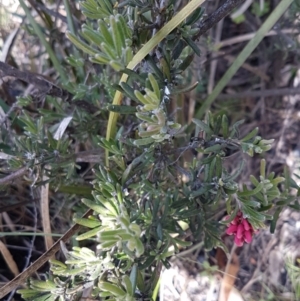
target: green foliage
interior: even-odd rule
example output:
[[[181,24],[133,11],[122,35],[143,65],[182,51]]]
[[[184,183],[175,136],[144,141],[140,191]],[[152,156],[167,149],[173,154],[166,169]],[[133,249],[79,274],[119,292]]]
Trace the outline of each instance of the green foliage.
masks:
[[[193,57],[202,54],[194,40],[198,30],[197,25],[203,14],[203,9],[199,8],[192,13],[142,60],[134,70],[126,69],[128,64],[145,43],[178,12],[176,1],[170,1],[162,8],[158,6],[157,1],[138,1],[85,0],[81,4],[82,13],[87,17],[78,36],[68,31],[67,37],[77,47],[81,57],[72,54],[65,60],[78,76],[75,82],[64,82],[64,86],[75,96],[70,102],[49,97],[45,99],[47,106],[32,114],[27,109],[32,103],[32,99],[20,98],[18,104],[21,108],[19,120],[22,125],[22,133],[7,152],[12,156],[8,164],[13,167],[28,166],[34,175],[31,185],[41,185],[48,181],[57,187],[68,182],[76,182],[76,153],[72,143],[85,143],[94,148],[99,146],[109,154],[109,165],[95,167],[92,196],[82,199],[83,206],[93,209],[93,215],[87,218],[75,217],[74,221],[85,228],[76,238],[83,246],[85,240],[92,240],[96,246],[95,251],[87,247],[75,247],[66,253],[66,262],[52,260],[48,281],[28,280],[28,288],[18,291],[25,300],[80,300],[84,292],[90,288],[90,296],[96,299],[100,297],[106,300],[138,300],[142,298],[151,298],[159,280],[161,268],[170,266],[169,258],[195,242],[203,241],[206,251],[216,247],[226,248],[221,238],[226,225],[241,211],[255,229],[263,228],[265,220],[272,220],[271,229],[273,229],[282,207],[299,207],[297,196],[290,196],[290,188],[300,189],[287,174],[283,177],[275,177],[274,173],[266,174],[266,162],[262,158],[259,176],[251,176],[247,183],[240,183],[239,178],[244,168],[244,160],[237,159],[235,172],[226,169],[226,160],[233,153],[239,152],[252,157],[270,150],[273,140],[266,140],[258,135],[260,129],[256,128],[240,139],[239,128],[243,121],[230,125],[226,115],[207,112],[206,120],[192,119],[195,132],[190,139],[186,139],[186,127],[175,119],[170,107],[171,97],[196,88],[195,84],[180,88]],[[116,136],[109,139],[103,138],[109,111],[121,114],[120,129]],[[124,103],[118,105],[110,103],[116,90],[124,95]],[[93,114],[77,105],[84,97],[88,107],[94,105],[96,109]],[[100,74],[90,75],[87,57],[92,67],[96,63]],[[187,166],[183,164],[183,155],[193,153]],[[117,84],[123,72],[128,76],[128,81]],[[82,68],[87,68],[87,77],[82,76]],[[225,214],[229,214],[229,219],[221,221]],[[187,241],[187,228],[191,235]]]
[[[91,281],[97,280],[98,286],[93,288],[93,295],[109,297],[115,300],[134,300],[136,291],[148,296],[154,289],[159,278],[152,270],[157,269],[160,263],[167,267],[169,266],[168,258],[178,252],[180,246],[187,247],[190,243],[184,241],[185,232],[178,222],[183,221],[188,225],[196,240],[203,239],[206,250],[218,246],[225,248],[220,237],[222,225],[231,221],[240,209],[256,230],[264,226],[264,221],[273,217],[266,212],[274,205],[274,200],[281,196],[277,186],[285,179],[281,177],[274,177],[274,173],[266,176],[265,161],[261,161],[260,178],[250,177],[253,187],[249,190],[245,185],[241,191],[235,181],[244,168],[242,163],[235,174],[231,174],[224,168],[223,163],[229,150],[243,151],[242,142],[251,145],[246,151],[261,152],[252,141],[257,140],[253,132],[242,139],[238,139],[238,128],[239,122],[230,127],[225,116],[213,116],[209,114],[208,123],[194,119],[194,123],[201,129],[205,138],[195,137],[186,147],[177,149],[171,140],[152,143],[150,147],[138,145],[129,139],[122,141],[99,139],[99,144],[111,152],[111,168],[100,167],[95,173],[93,200],[83,199],[83,203],[94,211],[94,215],[86,219],[79,218],[74,221],[90,229],[76,237],[79,241],[94,238],[97,243],[97,253],[85,248],[75,247],[68,253],[66,263],[52,261],[51,271],[55,277],[72,277],[72,289],[68,289],[65,293],[77,292],[90,285]],[[195,158],[187,170],[177,164],[180,154],[190,149],[204,155],[199,161]],[[213,213],[222,200],[226,201],[227,210],[231,217],[219,224],[213,217]],[[175,189],[169,186],[169,181],[177,181],[178,172],[189,179],[185,182],[179,181]],[[29,285],[33,291],[39,288],[33,283]],[[130,151],[135,154],[134,158],[129,158]],[[152,275],[150,282],[144,275]],[[131,282],[132,273],[136,274]],[[24,291],[23,296],[30,293]],[[131,160],[130,164],[125,162]]]
[[[241,24],[241,23],[245,22],[246,18],[244,14],[242,14],[240,15],[232,20],[234,21],[233,22],[237,24]]]
[[[251,12],[258,17],[264,16],[266,14],[270,11],[270,2],[266,0],[262,2],[262,6],[261,3],[255,2],[253,3],[251,8]]]

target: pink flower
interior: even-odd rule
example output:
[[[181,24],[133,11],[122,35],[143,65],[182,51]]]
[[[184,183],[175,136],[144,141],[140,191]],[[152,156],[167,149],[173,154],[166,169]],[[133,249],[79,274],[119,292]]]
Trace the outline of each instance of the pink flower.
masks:
[[[234,241],[237,246],[243,246],[243,242],[250,243],[251,243],[253,236],[256,232],[253,228],[253,227],[246,218],[244,218],[241,211],[239,211],[233,221],[228,224],[228,228],[226,230],[226,234],[235,236]],[[226,219],[230,218],[229,217],[228,215],[225,219]]]
[[[236,233],[237,229],[237,225],[231,224],[230,224],[226,231],[226,232],[228,235],[232,235],[232,234]]]
[[[252,227],[247,220],[248,219],[243,219],[242,222],[245,230],[247,231],[251,229]]]
[[[243,224],[239,224],[237,228],[236,235],[240,240],[243,236],[244,232],[244,228]]]
[[[240,247],[243,246],[243,240],[239,238],[236,236],[235,237],[234,241],[236,245]]]

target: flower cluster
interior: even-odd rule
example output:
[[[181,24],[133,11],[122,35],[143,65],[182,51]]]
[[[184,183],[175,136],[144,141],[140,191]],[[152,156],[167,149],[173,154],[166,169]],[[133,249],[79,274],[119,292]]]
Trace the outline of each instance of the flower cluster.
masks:
[[[253,234],[257,232],[254,230],[252,225],[250,224],[246,218],[244,218],[242,212],[239,211],[233,221],[228,224],[228,227],[226,231],[226,234],[235,236],[234,241],[237,246],[242,246],[244,242],[249,243],[251,243],[253,235]]]

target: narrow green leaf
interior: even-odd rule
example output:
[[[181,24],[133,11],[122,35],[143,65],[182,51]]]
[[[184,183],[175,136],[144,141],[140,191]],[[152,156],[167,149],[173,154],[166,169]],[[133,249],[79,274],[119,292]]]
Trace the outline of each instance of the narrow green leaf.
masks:
[[[115,296],[125,296],[126,294],[126,292],[122,289],[116,285],[106,282],[101,282],[101,280],[98,284],[99,288],[102,290],[107,291],[111,293]]]
[[[255,128],[243,138],[239,141],[241,141],[244,142],[249,140],[256,136],[258,132],[259,128],[257,127]]]
[[[113,6],[110,0],[98,0],[99,3],[101,3],[101,7],[105,10],[106,10],[108,14],[112,15],[113,13]]]
[[[103,249],[110,249],[115,246],[115,244],[118,242],[115,240],[111,240],[113,241],[106,241],[102,242],[100,246],[102,250]]]
[[[202,7],[198,7],[186,20],[185,25],[192,25],[196,22],[199,21],[204,12],[204,9]]]
[[[93,30],[85,24],[82,27],[81,34],[86,40],[92,42],[90,43],[94,43],[97,46],[104,42],[104,40],[102,36],[100,34]]]
[[[265,221],[265,217],[257,211],[256,211],[250,207],[246,206],[242,206],[242,211],[244,215],[247,218],[251,220],[251,219],[256,221],[261,222]]]
[[[77,240],[79,241],[87,239],[93,237],[97,235],[101,229],[102,226],[98,226],[100,227],[97,227],[82,234],[77,236],[76,239]]]
[[[122,15],[118,14],[116,16],[116,23],[118,34],[119,40],[120,38],[121,49],[126,47],[125,38],[126,40],[126,31],[127,25]],[[125,29],[124,27],[125,25]],[[128,62],[130,62],[129,60]]]
[[[143,264],[142,263],[139,267],[141,271],[146,269],[152,265],[156,258],[156,256],[148,256]]]
[[[121,106],[115,105],[108,105],[107,108],[109,111],[116,112],[122,114],[133,114],[137,112],[137,111],[136,107],[129,106],[125,106],[119,105]]]
[[[184,41],[188,44],[197,55],[200,56],[201,54],[199,47],[197,45],[191,38],[187,37],[183,37]]]
[[[229,136],[229,124],[227,116],[224,114],[222,117],[222,130],[223,136],[226,140]]]
[[[159,101],[160,99],[160,91],[159,86],[155,78],[152,73],[149,73],[148,77],[151,83],[152,88],[158,99]]]
[[[69,40],[79,49],[88,54],[93,56],[97,54],[97,51],[93,48],[81,40],[70,32],[67,32],[66,35]]]
[[[101,226],[101,222],[98,220],[93,219],[79,218],[74,218],[74,222],[83,226],[90,227],[88,228],[93,228]]]
[[[73,268],[69,270],[66,271],[66,276],[81,275],[82,273],[86,268],[87,267],[83,266],[81,267]]]
[[[200,120],[193,118],[192,121],[198,126],[206,133],[210,136],[213,135],[213,132],[209,126],[205,123]]]
[[[112,214],[110,215],[117,216],[119,215],[118,210],[115,204],[110,199],[106,198],[101,195],[97,194],[95,198]],[[104,194],[104,189],[102,189],[102,193]]]
[[[251,183],[255,186],[258,186],[259,185],[259,181],[252,175],[250,175],[250,179]]]
[[[180,89],[173,89],[171,93],[171,95],[175,95],[189,92],[193,90],[198,86],[199,82],[198,81],[194,83],[193,83],[190,85]]]
[[[126,65],[132,60],[134,54],[132,48],[130,47],[125,47],[122,51],[122,56],[123,60]]]
[[[132,285],[131,280],[128,275],[123,275],[122,277],[122,281],[124,285],[124,286],[126,289],[127,294],[131,296],[133,296],[133,291],[134,293]]]
[[[135,92],[133,88],[126,83],[125,82],[121,82],[123,83],[120,83],[121,88],[125,91],[126,95],[133,100],[137,101],[138,103],[139,99],[135,96]]]
[[[102,53],[99,53],[94,56],[95,57],[90,57],[89,60],[90,61],[93,63],[100,64],[109,64],[110,60],[110,59],[106,54]]]
[[[260,182],[259,184],[255,189],[251,190],[247,190],[242,192],[238,192],[238,196],[241,197],[247,197],[255,195],[262,190],[263,186]]]
[[[36,280],[32,280],[30,283],[30,287],[34,287],[38,289],[45,289],[49,291],[56,288],[56,284],[53,281],[49,280],[44,281]]]
[[[217,178],[221,178],[222,176],[222,160],[220,156],[218,154],[216,157],[216,172],[215,174]]]
[[[149,102],[140,91],[136,90],[134,92],[135,97],[143,104],[145,105],[150,104],[154,104],[150,102]]]
[[[87,206],[92,209],[96,212],[100,214],[106,215],[108,213],[107,209],[102,206],[95,204],[96,203],[88,199],[82,199],[82,202]]]
[[[119,59],[117,52],[114,51],[116,50],[112,47],[111,47],[105,43],[101,43],[100,46],[101,50],[110,58],[110,61],[118,61]]]
[[[142,146],[150,144],[154,142],[154,139],[151,137],[147,137],[149,138],[144,138],[136,140],[133,141],[134,145],[138,146]]]
[[[193,61],[194,60],[194,56],[195,56],[194,52],[192,53],[186,57],[180,65],[179,64],[178,70],[180,70],[185,71],[190,65]]]
[[[278,177],[270,181],[274,186],[276,186],[280,183],[285,181],[285,178],[283,177]]]
[[[114,43],[114,49],[115,49],[117,53],[119,58],[121,57],[122,51],[122,39],[120,35],[123,33],[121,31],[120,33],[116,22],[115,16],[111,15],[110,18],[110,23],[112,34],[113,39]]]
[[[168,81],[172,81],[171,80],[170,65],[169,64],[165,58],[163,56],[160,60],[160,63],[162,71],[164,75],[168,80]]]
[[[215,144],[215,145],[208,147],[204,149],[203,153],[207,154],[212,152],[216,153],[223,149],[223,145],[219,144]]]
[[[111,47],[114,47],[114,43],[111,31],[110,31],[108,26],[107,25],[103,20],[99,20],[98,23],[98,29],[101,33],[106,43],[107,44]]]
[[[132,292],[135,292],[136,291],[137,281],[138,274],[139,270],[138,271],[138,266],[135,262],[135,264],[133,264],[130,274],[130,280],[132,287]]]

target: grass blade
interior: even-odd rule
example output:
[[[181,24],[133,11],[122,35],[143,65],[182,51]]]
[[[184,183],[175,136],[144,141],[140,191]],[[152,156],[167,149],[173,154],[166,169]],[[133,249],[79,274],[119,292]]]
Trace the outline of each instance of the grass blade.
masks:
[[[209,108],[213,102],[242,65],[266,35],[284,13],[286,11],[293,1],[294,0],[282,0],[279,4],[270,15],[257,32],[253,39],[250,40],[227,71],[220,80],[212,92],[203,104],[196,114],[196,119],[201,119],[205,113]]]
[[[66,83],[68,80],[68,78],[63,69],[60,62],[57,59],[55,54],[52,49],[50,45],[45,38],[39,26],[31,14],[30,11],[23,0],[19,0],[19,2],[23,9],[36,34],[39,38],[42,44],[45,48],[55,68],[59,74],[61,78],[62,81]]]

